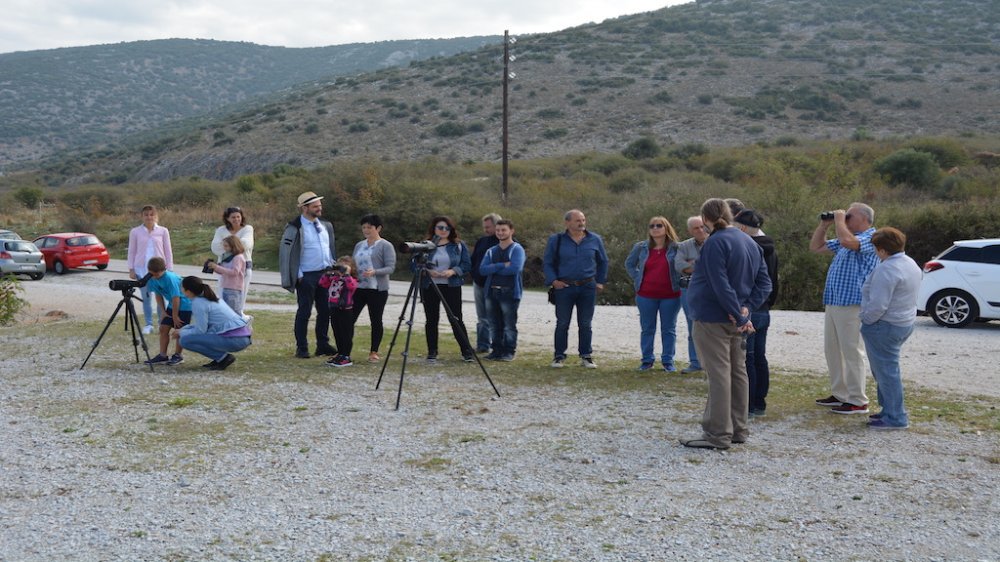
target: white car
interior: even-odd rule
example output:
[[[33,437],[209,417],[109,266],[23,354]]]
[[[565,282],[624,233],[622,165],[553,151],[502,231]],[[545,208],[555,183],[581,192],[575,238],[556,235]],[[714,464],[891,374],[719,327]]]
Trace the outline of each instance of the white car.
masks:
[[[940,325],[955,328],[964,327],[978,319],[985,320],[1000,319],[1000,239],[958,240],[952,246],[925,264],[917,302],[918,311],[924,312]]]

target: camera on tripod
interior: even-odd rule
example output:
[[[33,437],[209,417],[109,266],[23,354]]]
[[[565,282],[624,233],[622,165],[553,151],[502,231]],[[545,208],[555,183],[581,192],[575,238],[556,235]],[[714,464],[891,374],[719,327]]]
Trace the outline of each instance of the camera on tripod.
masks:
[[[109,283],[109,289],[113,291],[126,291],[144,287],[152,277],[152,273],[148,273],[140,279],[136,280],[128,279],[123,279],[111,280]]]

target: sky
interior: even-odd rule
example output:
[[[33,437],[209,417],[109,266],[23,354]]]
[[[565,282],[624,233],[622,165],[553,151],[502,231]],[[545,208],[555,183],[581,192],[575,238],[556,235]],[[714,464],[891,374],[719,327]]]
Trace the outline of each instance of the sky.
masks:
[[[398,39],[443,38],[483,35],[501,35],[506,28],[514,35],[557,31],[565,28],[684,3],[690,0],[285,0],[3,0],[0,21],[0,53],[168,38],[192,38],[250,42],[270,46],[309,47]]]

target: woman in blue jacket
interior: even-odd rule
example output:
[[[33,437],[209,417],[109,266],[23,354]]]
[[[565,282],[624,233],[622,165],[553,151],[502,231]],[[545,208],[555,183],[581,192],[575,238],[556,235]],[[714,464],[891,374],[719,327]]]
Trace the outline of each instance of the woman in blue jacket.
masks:
[[[639,371],[651,370],[654,364],[654,337],[656,332],[657,316],[659,316],[662,348],[660,358],[663,369],[668,372],[675,372],[674,360],[676,337],[676,319],[681,308],[679,275],[673,265],[678,245],[678,238],[675,230],[665,217],[657,216],[650,219],[648,227],[649,238],[638,242],[634,245],[625,262],[626,272],[633,281],[636,294],[635,300],[639,311],[641,329],[640,344],[642,356]]]
[[[188,276],[182,280],[182,291],[191,300],[192,312],[192,322],[174,333],[175,337],[179,337],[181,345],[186,349],[206,356],[212,361],[203,366],[211,370],[224,370],[234,363],[236,359],[233,353],[244,349],[251,344],[251,330],[246,320],[218,298],[209,286],[196,276]]]
[[[435,251],[427,255],[425,274],[421,276],[421,293],[426,322],[425,329],[427,344],[427,354],[426,361],[431,364],[436,363],[438,354],[438,325],[440,317],[441,296],[452,314],[450,319],[453,332],[462,352],[463,360],[473,361],[473,354],[462,317],[462,288],[464,276],[471,271],[471,258],[468,248],[460,239],[454,223],[448,216],[436,216],[430,221],[427,237],[437,245]],[[416,259],[411,262],[411,269],[416,271],[417,263]],[[438,290],[431,286],[432,282]]]

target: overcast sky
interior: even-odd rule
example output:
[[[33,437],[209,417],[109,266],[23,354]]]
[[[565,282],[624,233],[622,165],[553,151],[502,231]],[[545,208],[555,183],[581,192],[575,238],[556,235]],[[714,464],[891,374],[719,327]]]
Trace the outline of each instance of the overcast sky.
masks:
[[[516,34],[556,31],[581,24],[657,9],[691,0],[286,0],[4,0],[0,4],[0,53],[166,38],[200,38],[250,42],[272,46],[307,47],[396,39],[437,38],[502,34],[505,28]]]

